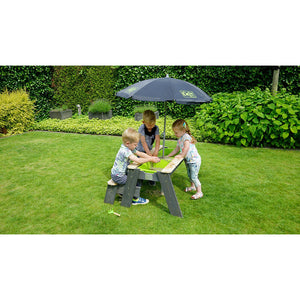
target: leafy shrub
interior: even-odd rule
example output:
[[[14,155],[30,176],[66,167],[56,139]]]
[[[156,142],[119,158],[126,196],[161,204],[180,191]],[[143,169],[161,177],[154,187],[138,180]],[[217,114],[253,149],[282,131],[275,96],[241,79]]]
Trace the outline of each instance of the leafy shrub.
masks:
[[[6,90],[4,93],[0,94],[0,129],[10,135],[24,132],[27,129],[34,123],[34,102],[30,100],[29,95],[26,91],[22,90],[13,91],[11,93]]]
[[[299,96],[291,95],[287,93],[283,90],[275,96],[270,93],[269,88],[262,92],[259,88],[255,88],[246,92],[235,92],[231,94],[225,93],[218,93],[213,96],[213,102],[202,106],[197,112],[196,119],[197,128],[200,132],[204,140],[214,142],[247,146],[271,147],[286,148],[300,148],[300,100]]]
[[[103,99],[98,99],[100,100],[97,100],[90,105],[88,109],[88,112],[95,113],[105,113],[109,112],[112,108],[111,104],[107,101]]]

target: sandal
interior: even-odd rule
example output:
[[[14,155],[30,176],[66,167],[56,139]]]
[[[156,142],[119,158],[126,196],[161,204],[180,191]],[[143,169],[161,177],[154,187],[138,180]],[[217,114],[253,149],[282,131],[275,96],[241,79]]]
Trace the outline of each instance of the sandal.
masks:
[[[192,200],[195,200],[203,197],[203,193],[201,192],[199,193],[197,193],[192,196],[191,197]]]
[[[184,191],[187,192],[194,191],[197,189],[194,187],[186,187]]]

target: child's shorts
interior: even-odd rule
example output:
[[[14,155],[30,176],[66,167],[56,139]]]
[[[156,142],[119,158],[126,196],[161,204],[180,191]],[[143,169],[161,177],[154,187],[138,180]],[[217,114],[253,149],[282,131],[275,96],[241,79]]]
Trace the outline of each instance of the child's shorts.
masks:
[[[124,175],[120,175],[122,176],[111,174],[111,176],[112,180],[118,184],[122,184],[121,185],[126,183],[127,179],[127,175],[126,174]]]

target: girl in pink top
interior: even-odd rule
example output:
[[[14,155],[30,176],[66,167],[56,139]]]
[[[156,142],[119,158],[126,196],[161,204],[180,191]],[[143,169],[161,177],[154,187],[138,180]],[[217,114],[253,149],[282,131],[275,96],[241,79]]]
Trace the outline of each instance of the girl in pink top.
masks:
[[[196,140],[191,134],[188,125],[185,120],[181,119],[174,121],[172,129],[178,140],[176,148],[167,156],[169,157],[177,154],[180,150],[180,154],[176,155],[175,157],[185,158],[184,159],[186,165],[187,171],[188,176],[191,182],[191,186],[185,188],[185,192],[196,191],[196,193],[190,198],[194,200],[203,197],[203,194],[201,188],[201,184],[198,178],[198,176],[201,164],[201,158],[199,154],[195,145]]]

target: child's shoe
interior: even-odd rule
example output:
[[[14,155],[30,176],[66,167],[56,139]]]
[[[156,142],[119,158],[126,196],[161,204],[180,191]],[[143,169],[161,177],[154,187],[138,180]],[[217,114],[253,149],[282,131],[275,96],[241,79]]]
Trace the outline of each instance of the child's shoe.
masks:
[[[186,192],[195,191],[196,191],[196,188],[194,187],[186,187],[184,191]]]
[[[202,192],[198,192],[192,196],[191,197],[192,200],[195,200],[203,197],[203,193]]]
[[[132,205],[146,204],[150,202],[148,201],[150,200],[140,197],[136,199],[133,199],[132,201]]]

